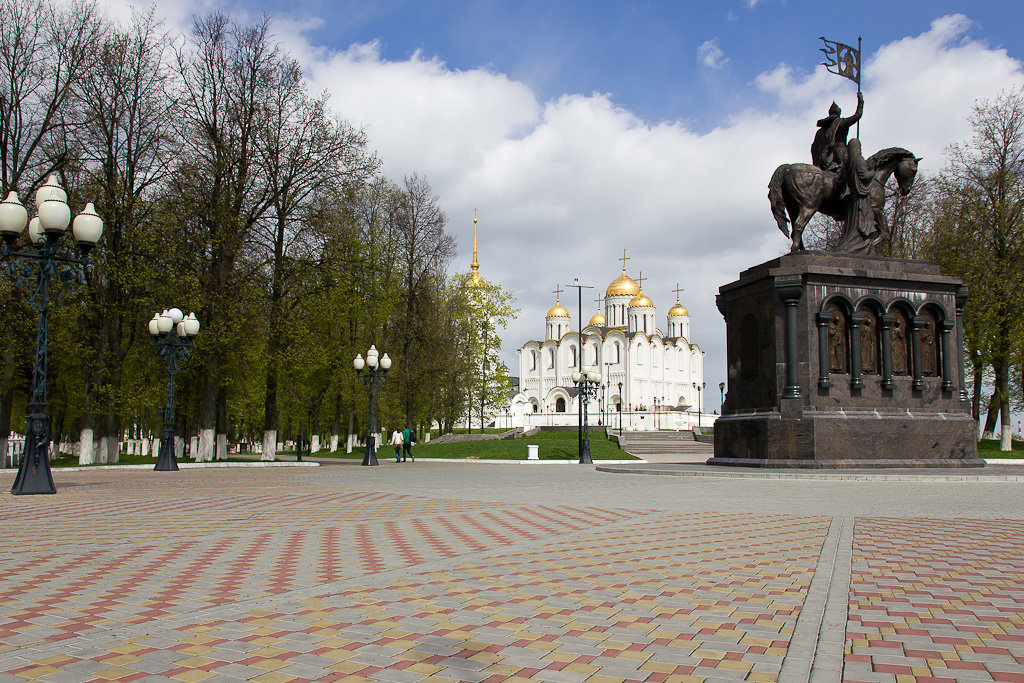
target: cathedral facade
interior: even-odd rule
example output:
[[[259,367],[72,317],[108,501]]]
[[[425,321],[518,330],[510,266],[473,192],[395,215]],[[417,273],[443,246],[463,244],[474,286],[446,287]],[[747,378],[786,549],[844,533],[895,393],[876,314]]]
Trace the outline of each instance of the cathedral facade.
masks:
[[[679,301],[680,288],[676,288],[676,303],[668,310],[665,329],[658,327],[656,307],[637,282],[628,276],[624,264],[621,275],[609,284],[603,297],[598,297],[598,309],[580,335],[568,311],[559,301],[560,290],[556,288],[556,303],[546,314],[543,340],[528,340],[519,349],[519,392],[511,399],[510,412],[515,423],[521,426],[576,424],[580,405],[571,375],[581,365],[596,369],[602,376],[598,394],[587,407],[590,424],[596,425],[602,420],[615,427],[621,418],[626,429],[686,428],[696,425],[698,412],[703,412],[704,393],[703,352],[691,339],[689,312]]]

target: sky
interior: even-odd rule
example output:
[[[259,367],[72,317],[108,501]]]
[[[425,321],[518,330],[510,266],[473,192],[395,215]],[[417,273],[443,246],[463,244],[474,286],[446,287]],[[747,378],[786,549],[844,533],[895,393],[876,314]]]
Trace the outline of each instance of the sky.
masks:
[[[766,0],[665,1],[525,0],[504,2],[375,0],[287,0],[236,3],[222,0],[158,0],[157,11],[172,26],[187,26],[192,15],[220,8],[246,21],[268,14],[279,42],[300,61],[314,91],[328,91],[335,111],[365,130],[386,174],[397,180],[416,171],[431,183],[460,247],[453,271],[469,271],[474,208],[478,209],[480,275],[514,292],[521,312],[503,333],[503,357],[517,375],[516,351],[526,339],[543,337],[545,312],[554,304],[553,290],[574,280],[596,287],[582,304],[585,321],[597,310],[593,297],[621,273],[618,258],[626,248],[630,276],[645,276],[644,291],[656,304],[662,327],[678,282],[691,317],[691,337],[705,353],[706,409],[717,408],[716,384],[725,379],[725,329],[714,295],[745,269],[788,251],[789,243],[775,226],[765,193],[772,172],[781,163],[807,161],[817,119],[825,116],[833,98],[850,114],[856,105],[856,84],[824,71],[819,35],[855,46],[861,36],[865,108],[860,131],[866,155],[888,146],[906,147],[922,158],[921,173],[935,174],[946,165],[946,147],[969,138],[967,118],[975,102],[1024,84],[1019,26],[1024,25],[1024,4],[1018,1],[864,0],[855,3]],[[113,15],[126,15],[126,0],[103,0]],[[576,316],[575,293],[562,301]]]

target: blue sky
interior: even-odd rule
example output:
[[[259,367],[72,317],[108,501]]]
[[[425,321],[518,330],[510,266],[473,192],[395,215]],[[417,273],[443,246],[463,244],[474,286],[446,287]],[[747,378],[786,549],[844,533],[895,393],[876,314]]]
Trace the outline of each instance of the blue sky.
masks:
[[[186,27],[192,14],[221,8],[244,20],[268,13],[278,40],[300,61],[314,91],[328,90],[334,110],[364,130],[392,179],[416,172],[431,181],[460,247],[454,271],[469,271],[474,207],[479,210],[481,275],[515,292],[521,312],[503,333],[503,358],[517,372],[516,351],[526,339],[540,337],[554,287],[579,280],[602,291],[619,273],[617,258],[628,249],[630,275],[647,277],[644,289],[662,316],[674,302],[673,288],[679,283],[692,319],[692,340],[706,352],[706,383],[715,387],[725,376],[724,325],[714,303],[717,290],[745,269],[787,251],[789,244],[773,223],[766,197],[766,184],[779,163],[807,161],[816,123],[835,98],[848,113],[855,106],[855,85],[822,69],[819,36],[852,44],[862,35],[865,106],[861,135],[866,154],[888,146],[902,146],[922,157],[921,174],[941,172],[949,145],[969,138],[968,116],[975,101],[1024,85],[1024,46],[1018,34],[1024,22],[1024,1],[956,2],[949,0],[896,0],[848,3],[773,0],[573,2],[431,2],[354,0],[240,3],[217,0],[156,0],[170,27]],[[115,13],[125,14],[129,0],[101,0]],[[589,319],[595,304],[585,301],[584,318]]]
[[[380,41],[382,58],[404,60],[417,51],[427,56],[439,56],[451,69],[489,68],[529,85],[542,100],[568,93],[610,92],[615,102],[649,120],[684,119],[701,131],[714,127],[735,110],[757,105],[762,96],[750,85],[755,76],[783,61],[810,72],[820,60],[818,35],[853,44],[862,35],[866,55],[882,44],[927,30],[932,20],[947,14],[966,13],[974,23],[967,35],[985,40],[990,47],[1019,52],[1019,29],[1024,19],[1024,3],[1002,1],[965,3],[946,0],[848,3],[763,0],[753,5],[748,1],[667,2],[630,0],[620,2],[546,1],[501,2],[312,1],[265,5],[264,11],[276,12],[280,8],[295,17],[319,17],[323,22],[307,35],[315,42],[340,48],[355,42]],[[714,70],[697,62],[698,47],[712,40],[727,61]]]

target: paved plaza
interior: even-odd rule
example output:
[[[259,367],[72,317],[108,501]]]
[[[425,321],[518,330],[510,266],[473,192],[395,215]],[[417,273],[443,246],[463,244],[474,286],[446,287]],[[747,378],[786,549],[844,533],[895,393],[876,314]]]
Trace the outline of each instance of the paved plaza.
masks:
[[[431,463],[422,461],[367,469],[349,463],[310,468],[191,469],[178,472],[118,471],[56,472],[57,496],[0,497],[0,683],[19,681],[494,681],[608,682],[617,681],[1024,681],[1024,481],[946,481],[930,478],[882,480],[723,478],[607,473],[586,466]],[[13,475],[5,473],[0,484],[6,493]]]

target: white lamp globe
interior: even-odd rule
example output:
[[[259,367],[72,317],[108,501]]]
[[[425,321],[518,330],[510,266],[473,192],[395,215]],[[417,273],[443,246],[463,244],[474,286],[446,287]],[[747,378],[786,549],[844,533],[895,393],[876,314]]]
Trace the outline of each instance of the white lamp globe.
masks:
[[[184,320],[184,316],[183,312],[176,307],[168,310],[168,314],[171,318],[173,323],[176,325]]]
[[[149,320],[148,324],[148,328],[149,334],[153,336],[157,336],[160,334],[159,325],[159,314],[154,314],[153,318]]]
[[[38,217],[34,217],[29,221],[28,228],[28,234],[30,242],[34,245],[40,245],[45,239],[45,237]]]
[[[380,366],[384,371],[389,370],[392,364],[392,361],[386,352],[380,360]]]
[[[362,358],[361,354],[357,354],[357,357],[353,361],[353,365],[356,371],[362,371],[366,364],[364,359]]]
[[[376,353],[372,354],[372,355],[368,352],[366,359],[366,364],[372,369],[378,368],[379,359]]]
[[[58,182],[55,174],[51,174],[46,183],[37,190],[35,196],[35,202],[37,207],[41,206],[45,201],[54,200],[66,203],[67,199],[66,193],[61,187]]]
[[[173,329],[174,325],[172,318],[169,315],[167,310],[164,310],[160,315],[158,321],[158,326],[159,332],[165,334],[169,332]]]
[[[71,212],[66,202],[55,199],[48,199],[38,206],[38,217],[44,233],[51,234],[63,234],[70,222],[71,218]]]
[[[0,233],[5,236],[10,235],[12,239],[24,231],[28,222],[28,215],[27,211],[20,201],[17,192],[12,191],[4,201],[0,202]]]
[[[182,338],[186,337],[187,333],[183,322],[179,322],[175,327],[177,335]]]
[[[600,373],[593,369],[588,372],[588,377],[589,381],[595,383],[599,383],[601,378]]]
[[[196,336],[198,333],[200,328],[200,324],[193,311],[184,321],[186,332],[189,336]]]
[[[75,217],[73,224],[73,235],[76,241],[81,245],[95,245],[98,241],[102,233],[103,221],[96,212],[93,203],[88,203],[83,211]]]
[[[581,379],[581,373],[578,371],[574,371],[571,376],[573,382],[575,383],[579,383]]]

